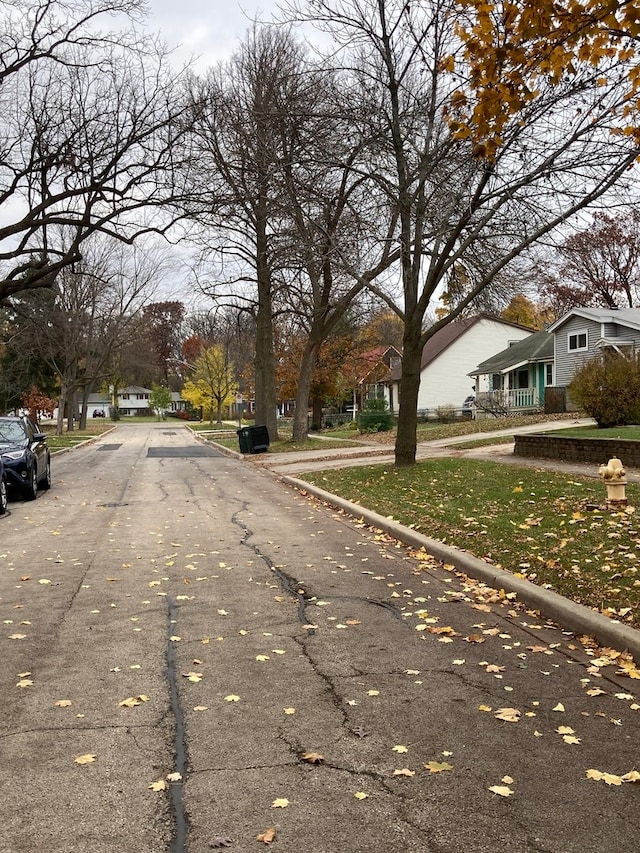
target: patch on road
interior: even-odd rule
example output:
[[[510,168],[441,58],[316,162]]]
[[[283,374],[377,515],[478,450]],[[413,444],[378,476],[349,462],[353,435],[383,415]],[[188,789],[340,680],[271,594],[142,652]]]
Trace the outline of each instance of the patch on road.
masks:
[[[97,448],[98,451],[113,451],[118,449],[123,445],[120,443],[116,444],[108,444],[102,445]]]
[[[181,447],[152,447],[148,448],[147,457],[162,458],[194,458],[201,457],[220,456],[218,452],[205,446],[193,446]]]

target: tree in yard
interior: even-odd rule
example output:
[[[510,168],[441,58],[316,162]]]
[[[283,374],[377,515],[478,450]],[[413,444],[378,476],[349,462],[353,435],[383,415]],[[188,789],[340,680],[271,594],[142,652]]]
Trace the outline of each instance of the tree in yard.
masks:
[[[487,36],[480,52],[469,32],[479,41],[485,28],[502,27],[494,4],[468,0],[429,0],[411,5],[401,0],[316,0],[305,8],[293,2],[293,14],[324,27],[343,50],[342,63],[360,83],[362,108],[352,119],[369,132],[368,186],[380,203],[380,241],[392,239],[398,247],[402,295],[396,300],[372,284],[371,289],[403,318],[403,354],[399,416],[395,452],[396,466],[415,463],[418,391],[422,348],[432,335],[476,303],[516,258],[627,177],[639,153],[633,133],[627,133],[627,110],[634,102],[627,83],[635,67],[632,54],[592,51],[585,60],[575,44],[569,46],[574,62],[563,70],[543,63],[536,69],[524,67],[523,75],[536,73],[536,85],[525,98],[521,88],[511,98],[500,74],[500,43]],[[457,291],[450,312],[428,327],[424,323],[434,299],[456,279]],[[389,210],[397,214],[397,229],[388,236]],[[512,8],[516,4],[503,4],[507,22]],[[513,68],[518,71],[514,45]]]
[[[65,410],[67,415],[67,427],[70,431],[78,421],[82,429],[86,424],[88,395],[93,389],[111,377],[119,355],[130,341],[138,337],[140,312],[157,280],[162,260],[107,238],[95,238],[86,244],[84,260],[73,267],[62,269],[51,290],[38,289],[13,295],[11,309],[15,331],[12,346],[23,355],[43,362],[56,376],[59,399],[57,431],[62,432]],[[82,397],[81,416],[77,418],[78,396]]]
[[[558,273],[549,277],[544,289],[544,295],[548,303],[562,308],[562,314],[574,307],[605,306],[613,308],[640,306],[640,211],[633,208],[614,216],[604,213],[595,214],[592,223],[587,227],[570,235],[558,246],[557,253],[560,261]]]
[[[163,47],[151,38],[140,35],[133,24],[128,31],[116,32],[104,30],[117,15],[139,19],[145,5],[137,0],[1,0],[0,5],[0,73],[2,117],[0,132],[0,204],[4,213],[0,225],[0,304],[21,291],[51,287],[58,274],[81,261],[84,243],[95,234],[106,234],[128,243],[147,232],[164,232],[171,220],[168,213],[158,213],[157,208],[176,198],[172,177],[185,148],[186,123],[180,119],[185,108]],[[147,214],[156,207],[153,222]]]
[[[164,419],[165,414],[170,408],[172,399],[170,390],[167,386],[153,385],[149,397],[149,404],[151,409],[157,413],[158,420]]]
[[[227,359],[224,350],[219,345],[214,345],[205,349],[196,359],[194,363],[192,378],[186,382],[182,390],[182,397],[196,409],[203,408],[209,416],[209,422],[213,423],[214,413],[218,424],[222,423],[222,409],[235,400],[237,385],[233,364]]]
[[[510,301],[506,308],[501,312],[500,317],[505,320],[536,330],[541,330],[548,323],[552,322],[555,318],[548,309],[541,305],[536,303],[523,294],[516,294]]]
[[[144,306],[142,311],[141,338],[144,344],[145,359],[148,369],[164,382],[168,387],[173,367],[173,362],[180,359],[183,334],[183,322],[185,315],[185,307],[182,302],[175,301],[154,302]]]

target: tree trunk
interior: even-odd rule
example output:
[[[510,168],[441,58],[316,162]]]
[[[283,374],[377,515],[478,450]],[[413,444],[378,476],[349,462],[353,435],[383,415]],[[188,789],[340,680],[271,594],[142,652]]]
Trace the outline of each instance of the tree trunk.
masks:
[[[275,384],[275,366],[273,320],[272,289],[271,274],[267,259],[266,215],[257,215],[256,254],[258,305],[256,323],[255,386],[255,424],[266,424],[271,441],[278,439],[277,422],[277,400]]]
[[[395,450],[395,466],[409,466],[415,464],[417,440],[416,434],[417,428],[417,408],[421,369],[422,348],[419,330],[416,332],[411,330],[406,334],[403,344],[402,368],[399,393],[399,411]]]
[[[305,347],[300,365],[296,395],[293,428],[293,440],[298,441],[306,439],[308,435],[308,411],[311,385],[314,371],[317,361],[320,348],[320,344],[309,339]]]

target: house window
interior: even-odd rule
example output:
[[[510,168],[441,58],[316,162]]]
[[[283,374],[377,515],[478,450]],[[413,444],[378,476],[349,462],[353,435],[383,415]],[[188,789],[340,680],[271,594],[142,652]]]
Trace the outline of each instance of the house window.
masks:
[[[587,349],[587,331],[582,331],[568,335],[568,351],[571,352],[579,351]]]
[[[529,373],[528,369],[520,369],[517,373],[517,389],[525,389],[529,387]]]
[[[545,386],[553,386],[553,364],[548,362],[545,366]]]
[[[121,399],[126,400],[130,399],[129,398],[129,394],[127,393],[123,393],[119,396],[121,396]]]

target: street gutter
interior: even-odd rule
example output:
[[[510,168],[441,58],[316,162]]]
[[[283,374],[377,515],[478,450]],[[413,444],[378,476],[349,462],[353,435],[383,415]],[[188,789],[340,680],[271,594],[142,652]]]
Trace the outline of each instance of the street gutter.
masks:
[[[482,581],[492,588],[515,593],[520,601],[561,625],[564,629],[580,634],[593,636],[600,645],[631,653],[635,661],[640,661],[640,631],[609,618],[585,606],[572,601],[553,591],[546,589],[494,566],[468,553],[422,535],[399,523],[337,496],[295,477],[282,476],[282,482],[307,493],[363,521],[411,547],[424,550],[438,559],[472,578]]]

